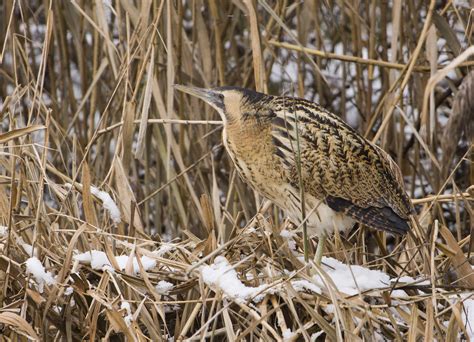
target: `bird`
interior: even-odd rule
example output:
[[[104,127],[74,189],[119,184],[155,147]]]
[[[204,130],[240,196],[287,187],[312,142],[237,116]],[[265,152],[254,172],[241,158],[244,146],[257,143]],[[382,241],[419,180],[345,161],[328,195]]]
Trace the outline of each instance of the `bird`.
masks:
[[[316,264],[321,265],[324,244],[328,236],[336,231],[349,231],[357,222],[371,228],[399,235],[406,234],[410,229],[410,217],[414,212],[413,206],[404,188],[403,178],[399,167],[385,151],[363,137],[339,117],[318,104],[302,98],[269,95],[244,88],[230,86],[211,88],[200,88],[192,86],[175,85],[175,89],[201,99],[217,111],[223,122],[222,140],[223,144],[242,179],[253,189],[285,211],[292,222],[297,225],[306,222],[308,233],[319,238],[314,260]]]

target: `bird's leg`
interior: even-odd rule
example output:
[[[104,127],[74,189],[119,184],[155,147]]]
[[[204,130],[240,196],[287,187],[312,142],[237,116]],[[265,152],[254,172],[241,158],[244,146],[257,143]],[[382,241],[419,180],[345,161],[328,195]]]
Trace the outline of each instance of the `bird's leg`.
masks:
[[[316,250],[314,260],[315,264],[319,266],[321,265],[322,256],[323,256],[324,245],[327,238],[328,237],[324,234],[323,234],[319,237],[318,242],[317,248]]]

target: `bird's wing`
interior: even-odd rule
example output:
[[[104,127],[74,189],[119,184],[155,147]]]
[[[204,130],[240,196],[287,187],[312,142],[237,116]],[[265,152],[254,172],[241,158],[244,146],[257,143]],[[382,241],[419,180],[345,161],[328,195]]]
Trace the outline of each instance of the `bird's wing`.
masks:
[[[358,221],[371,227],[398,233],[405,233],[409,228],[407,221],[412,208],[411,203],[404,190],[400,172],[397,166],[385,152],[362,137],[335,115],[310,102],[302,102],[304,105],[294,105],[293,110],[276,111],[273,121],[273,141],[276,153],[290,171],[289,179],[299,189],[298,154],[299,150],[302,180],[306,192],[325,201],[329,207],[338,212],[343,212]]]

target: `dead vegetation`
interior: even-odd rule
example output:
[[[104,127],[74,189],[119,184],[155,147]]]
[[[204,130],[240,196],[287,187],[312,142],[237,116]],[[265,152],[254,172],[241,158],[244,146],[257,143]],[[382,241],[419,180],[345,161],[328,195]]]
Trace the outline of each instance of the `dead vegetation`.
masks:
[[[10,339],[75,340],[87,339],[174,340],[399,340],[466,340],[473,335],[474,314],[465,303],[473,300],[474,276],[469,260],[472,243],[474,187],[473,148],[473,12],[466,1],[309,1],[299,2],[258,0],[210,1],[42,1],[4,0],[0,5],[0,192],[0,335]],[[297,288],[293,280],[312,281],[299,258],[304,246],[300,235],[285,239],[280,232],[291,228],[277,208],[259,198],[239,179],[220,142],[220,127],[217,115],[203,104],[172,90],[175,83],[201,86],[238,85],[272,93],[298,95],[318,102],[340,115],[359,131],[388,151],[401,167],[408,190],[417,208],[415,235],[401,239],[356,226],[350,234],[334,236],[324,253],[345,263],[382,271],[394,279],[381,288],[350,296],[338,291],[325,268],[317,270],[326,284],[320,294]],[[246,286],[268,285],[261,300],[238,300],[204,281],[201,270],[219,256],[226,258]],[[77,254],[93,250],[105,252],[110,263],[104,270],[78,261]],[[27,261],[36,256],[51,274],[35,275]],[[122,218],[118,224],[114,219],[105,192],[117,203]],[[121,266],[115,256],[137,256],[136,265],[130,260]],[[165,292],[159,285],[163,280],[173,285]]]

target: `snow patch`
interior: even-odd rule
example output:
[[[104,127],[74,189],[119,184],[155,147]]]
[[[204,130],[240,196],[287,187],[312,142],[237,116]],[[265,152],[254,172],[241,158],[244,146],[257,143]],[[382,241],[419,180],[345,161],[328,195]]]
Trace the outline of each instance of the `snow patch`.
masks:
[[[280,232],[280,236],[287,240],[288,246],[288,247],[291,251],[295,251],[296,249],[296,243],[294,239],[293,238],[296,234],[293,232],[287,230],[283,230]]]
[[[99,198],[102,202],[103,208],[107,211],[108,211],[111,218],[114,223],[117,224],[121,222],[121,216],[119,208],[111,197],[107,192],[101,191],[97,188],[93,186],[92,185],[90,190],[93,195]]]
[[[296,334],[291,331],[293,330],[289,329],[285,329],[282,334],[283,340],[285,342],[292,341],[296,336]]]
[[[171,283],[164,280],[162,280],[158,282],[158,283],[155,287],[156,290],[159,294],[166,295],[174,288],[174,285]]]
[[[243,302],[252,298],[254,302],[258,302],[262,300],[264,296],[262,292],[266,287],[266,285],[261,285],[257,287],[249,287],[243,284],[238,278],[237,273],[229,263],[226,258],[222,256],[215,257],[215,259],[213,264],[201,267],[200,271],[204,282],[209,286],[221,290],[227,298],[229,297],[239,302]]]
[[[87,252],[75,255],[73,259],[85,264],[89,264],[93,269],[98,270],[112,270],[112,265],[105,252],[94,250],[92,250]],[[140,260],[145,271],[146,271],[156,266],[156,260],[153,259],[147,256],[142,256]],[[126,255],[121,256],[115,256],[115,259],[119,267],[122,271],[126,269],[130,256]],[[133,257],[132,264],[133,262],[133,272],[137,275],[140,271],[139,265],[136,257]]]
[[[156,261],[153,259],[147,256],[142,256],[140,260],[144,269],[147,270],[152,268],[156,265]],[[122,255],[120,256],[116,256],[115,258],[121,270],[125,270],[126,267],[129,261],[130,257],[126,255]],[[133,273],[138,274],[140,270],[138,262],[136,257],[133,257]]]
[[[174,245],[166,243],[163,243],[157,251],[153,253],[158,257],[159,257],[173,250],[175,247]]]
[[[325,308],[324,306],[323,309],[326,313],[330,314],[334,314],[335,310],[335,308],[334,304],[327,304]]]
[[[121,310],[125,310],[126,314],[124,317],[124,320],[127,326],[129,327],[131,324],[133,320],[133,314],[132,316],[131,310],[130,303],[123,301],[120,308]]]
[[[391,282],[394,282],[398,281],[400,283],[411,283],[415,282],[415,279],[409,276],[404,276],[397,278],[393,278],[392,277]]]
[[[45,268],[39,259],[35,257],[30,257],[26,262],[26,271],[34,277],[38,285],[38,290],[41,294],[44,288],[44,284],[50,285],[55,284],[56,281],[53,277],[51,272],[46,272]]]
[[[391,294],[391,297],[394,298],[409,298],[409,295],[403,290],[393,290]]]
[[[323,257],[322,262],[323,263],[322,268],[327,273],[334,283],[339,291],[349,295],[353,295],[358,294],[360,289],[361,292],[374,289],[387,287],[390,282],[390,277],[383,272],[376,270],[371,270],[361,266],[355,265],[347,265],[333,258]],[[314,276],[313,278],[318,285],[325,287],[324,283],[320,276]]]
[[[95,250],[91,250],[91,251],[76,255],[73,258],[81,263],[88,264],[95,270],[99,270],[112,269],[112,265],[104,252]]]
[[[33,248],[33,246],[29,244],[25,243],[21,236],[16,239],[17,244],[21,246],[25,252],[29,257],[38,257],[38,253],[37,248]]]

